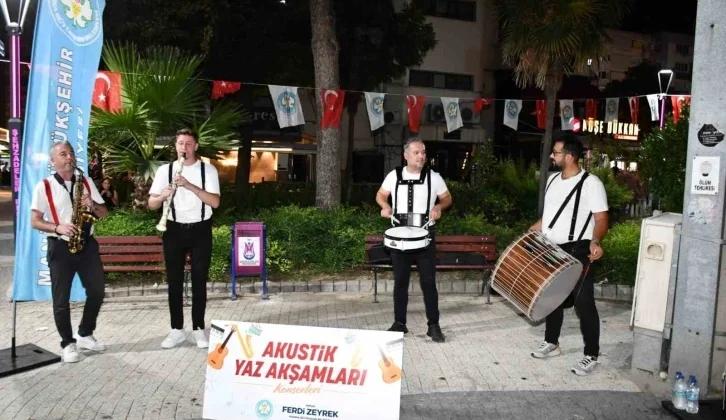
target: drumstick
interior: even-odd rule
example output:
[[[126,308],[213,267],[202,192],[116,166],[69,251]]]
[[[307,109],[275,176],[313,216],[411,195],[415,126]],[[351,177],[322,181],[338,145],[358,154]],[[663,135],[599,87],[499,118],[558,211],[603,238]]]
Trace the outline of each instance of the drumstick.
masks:
[[[395,222],[399,224],[401,223],[395,216],[391,215],[391,217],[390,217],[393,223],[394,222]]]

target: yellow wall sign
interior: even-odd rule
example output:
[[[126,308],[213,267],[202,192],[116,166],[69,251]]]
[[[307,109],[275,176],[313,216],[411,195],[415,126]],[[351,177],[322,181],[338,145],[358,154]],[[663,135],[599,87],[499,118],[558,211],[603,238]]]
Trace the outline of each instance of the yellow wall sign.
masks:
[[[628,140],[638,140],[639,129],[638,124],[625,123],[614,121],[607,121],[588,119],[583,122],[582,132],[589,132],[595,134],[607,134],[614,135],[617,139]]]

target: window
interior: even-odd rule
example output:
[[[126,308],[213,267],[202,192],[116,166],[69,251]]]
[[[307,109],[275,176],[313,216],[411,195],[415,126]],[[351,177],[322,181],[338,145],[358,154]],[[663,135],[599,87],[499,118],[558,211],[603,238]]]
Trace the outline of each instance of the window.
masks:
[[[643,49],[643,41],[639,40],[632,40],[631,45],[632,48],[639,49]]]
[[[609,74],[607,72],[603,71],[602,70],[599,74],[600,79],[607,79],[609,78]]]
[[[688,55],[690,50],[690,46],[689,45],[677,44],[676,47],[676,51],[681,54],[684,55]]]
[[[442,89],[473,91],[473,76],[469,75],[462,75],[446,73],[417,70],[410,70],[409,75],[409,86],[430,87]]]
[[[662,44],[660,43],[655,43],[653,46],[653,51],[658,52],[660,52],[662,49]]]
[[[426,0],[425,5],[426,14],[432,16],[475,22],[476,20],[476,2],[469,0]]]
[[[687,63],[676,63],[675,66],[675,71],[678,72],[688,72],[689,70],[689,64]]]

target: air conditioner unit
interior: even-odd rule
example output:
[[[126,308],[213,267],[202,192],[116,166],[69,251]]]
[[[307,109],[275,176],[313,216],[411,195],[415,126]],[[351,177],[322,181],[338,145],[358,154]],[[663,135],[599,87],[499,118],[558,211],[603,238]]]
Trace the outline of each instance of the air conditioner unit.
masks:
[[[401,124],[401,111],[399,110],[395,110],[391,111],[385,111],[384,116],[384,118],[385,124],[390,125],[397,125]]]
[[[460,103],[460,109],[462,120],[465,126],[479,126],[481,123],[481,114],[473,110],[474,104],[472,103]]]
[[[633,371],[642,370],[657,374],[664,368],[665,356],[668,350],[667,345],[670,336],[673,313],[673,301],[676,287],[677,263],[679,240],[677,231],[681,229],[682,215],[674,213],[663,213],[642,220],[640,244],[630,324],[633,330],[633,353],[631,367]]]
[[[427,105],[428,110],[427,111],[428,116],[427,117],[427,121],[432,122],[445,122],[445,113],[442,104],[431,104]]]
[[[461,103],[459,104],[462,121],[465,127],[478,126],[481,124],[481,118],[480,113],[475,112],[473,108],[475,104],[467,102]],[[446,119],[443,105],[439,104],[428,104],[428,121],[436,123],[443,122],[445,123]]]

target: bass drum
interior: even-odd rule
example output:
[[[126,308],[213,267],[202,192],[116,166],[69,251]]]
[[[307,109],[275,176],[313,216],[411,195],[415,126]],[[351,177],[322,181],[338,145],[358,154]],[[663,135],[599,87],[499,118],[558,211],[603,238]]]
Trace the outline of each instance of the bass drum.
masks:
[[[530,231],[513,242],[500,257],[492,274],[491,287],[517,308],[531,320],[536,322],[546,317],[562,304],[574,289],[583,269],[582,263],[538,231]]]

